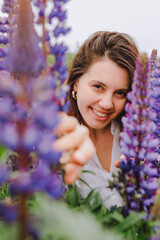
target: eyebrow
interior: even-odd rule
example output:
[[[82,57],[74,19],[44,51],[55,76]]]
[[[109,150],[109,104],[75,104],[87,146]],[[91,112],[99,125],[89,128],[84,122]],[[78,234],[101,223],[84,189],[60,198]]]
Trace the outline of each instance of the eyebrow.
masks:
[[[121,89],[117,89],[117,91],[122,91],[129,92],[131,90],[129,89],[123,88]]]
[[[99,84],[105,87],[107,87],[104,83],[98,80],[92,80],[92,84],[93,83]]]
[[[107,87],[106,84],[105,84],[102,82],[98,80],[92,80],[92,84],[93,83],[99,84],[105,87]],[[120,91],[124,91],[129,92],[131,90],[128,88],[121,88],[116,90]]]

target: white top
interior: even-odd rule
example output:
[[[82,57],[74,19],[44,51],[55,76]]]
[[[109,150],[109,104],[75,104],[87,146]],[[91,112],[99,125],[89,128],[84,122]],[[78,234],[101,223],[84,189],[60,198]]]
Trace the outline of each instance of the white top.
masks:
[[[83,168],[83,170],[87,170],[91,171],[95,173],[95,175],[86,172],[81,174],[81,178],[86,182],[87,182],[89,186],[93,189],[96,189],[100,194],[104,204],[108,209],[112,207],[113,206],[122,206],[122,201],[121,197],[116,189],[111,190],[111,189],[106,187],[108,187],[108,180],[112,180],[112,176],[111,178],[112,173],[116,173],[118,170],[114,165],[115,161],[120,160],[121,151],[120,150],[119,141],[120,131],[119,124],[115,121],[114,120],[111,124],[111,132],[114,137],[113,142],[112,152],[110,173],[105,170],[101,165],[97,155],[96,153],[93,158],[88,161]],[[82,198],[86,198],[89,193],[91,190],[88,186],[78,179],[75,183],[77,187]]]

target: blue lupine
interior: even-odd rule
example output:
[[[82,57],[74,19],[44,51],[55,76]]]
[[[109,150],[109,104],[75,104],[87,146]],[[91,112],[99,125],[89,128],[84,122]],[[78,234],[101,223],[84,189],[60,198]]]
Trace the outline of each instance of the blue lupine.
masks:
[[[2,165],[0,165],[0,185],[7,180],[8,176],[8,171],[6,167]]]
[[[0,58],[4,58],[6,55],[6,50],[2,48],[0,48]]]
[[[58,18],[60,22],[64,22],[62,21],[66,20],[67,16],[66,15],[66,11],[60,10],[60,11],[53,9],[49,15],[49,21],[50,23],[52,19],[56,17]]]
[[[63,26],[59,26],[57,25],[53,32],[54,32],[54,35],[56,38],[61,34],[65,35],[66,34],[70,31],[70,28],[64,28]]]
[[[9,44],[9,38],[6,36],[0,36],[0,44],[5,44],[5,46],[8,42]]]
[[[145,211],[150,209],[154,202],[155,196],[156,191],[158,187],[157,179],[160,175],[159,175],[156,163],[157,163],[158,155],[155,150],[159,141],[154,133],[156,126],[153,120],[158,118],[155,112],[152,108],[152,102],[150,98],[150,90],[149,79],[150,77],[148,60],[146,55],[142,54],[141,56],[138,56],[136,63],[136,69],[134,79],[132,86],[132,91],[127,95],[129,102],[127,103],[125,108],[126,112],[126,116],[122,118],[123,127],[123,131],[121,135],[121,141],[120,143],[122,154],[120,165],[121,170],[119,176],[119,180],[117,184],[117,189],[119,189],[119,183],[122,181],[125,185],[123,193],[125,195],[124,199],[126,206],[125,213],[127,210],[129,214],[131,210],[141,211]]]
[[[16,221],[18,216],[16,207],[12,205],[8,205],[10,204],[0,202],[0,218],[4,219],[6,221],[11,223],[12,222]]]

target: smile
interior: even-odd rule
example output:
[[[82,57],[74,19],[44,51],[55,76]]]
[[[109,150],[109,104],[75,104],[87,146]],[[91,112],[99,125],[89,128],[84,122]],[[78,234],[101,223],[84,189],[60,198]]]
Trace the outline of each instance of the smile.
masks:
[[[105,118],[109,115],[105,113],[102,113],[92,108],[92,110],[98,117]]]

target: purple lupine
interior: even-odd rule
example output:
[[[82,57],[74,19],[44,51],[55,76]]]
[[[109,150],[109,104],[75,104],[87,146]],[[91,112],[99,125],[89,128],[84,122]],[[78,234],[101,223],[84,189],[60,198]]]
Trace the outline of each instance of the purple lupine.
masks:
[[[5,70],[6,66],[5,68],[5,64],[4,60],[6,56],[8,50],[7,46],[8,48],[8,44],[10,41],[8,34],[8,20],[6,19],[2,20],[0,17],[0,43],[2,47],[0,47],[0,71]]]
[[[39,13],[39,17],[37,21],[38,24],[43,24],[43,29],[45,38],[45,40],[47,35],[47,42],[45,42],[44,47],[45,51],[48,51],[49,54],[54,54],[55,58],[55,60],[53,64],[50,69],[52,74],[56,75],[60,81],[60,82],[64,83],[68,76],[68,71],[66,65],[66,58],[65,54],[67,50],[67,47],[62,43],[56,40],[58,39],[60,35],[64,35],[68,33],[70,30],[65,24],[67,15],[65,10],[63,8],[64,2],[65,4],[68,0],[63,1],[57,0],[53,0],[53,4],[51,4],[50,9],[50,10],[47,16],[49,25],[49,27],[45,25],[44,16],[45,7],[44,3],[38,0],[34,0],[33,2],[35,6],[39,9],[40,9]],[[43,43],[44,39],[42,39]],[[52,40],[55,39],[55,41]]]
[[[45,13],[45,2],[36,0],[32,2],[39,8],[39,23],[42,24],[43,31],[42,36],[38,36],[34,28],[34,19],[30,1],[14,0],[4,0],[3,11],[9,14],[10,23],[6,20],[0,20],[1,25],[8,24],[9,47],[9,51],[0,50],[0,54],[5,64],[0,66],[1,70],[0,75],[0,143],[6,146],[15,152],[15,163],[13,164],[8,160],[8,166],[0,166],[0,185],[5,181],[9,183],[11,196],[19,195],[19,201],[15,208],[11,200],[9,207],[5,202],[0,205],[0,216],[6,220],[11,221],[18,220],[21,227],[19,239],[24,239],[31,234],[29,229],[31,224],[28,219],[27,204],[28,197],[38,191],[47,193],[53,198],[60,198],[64,192],[63,184],[58,174],[59,168],[59,160],[61,153],[53,150],[52,145],[57,136],[54,136],[53,131],[59,121],[58,112],[68,108],[68,103],[66,99],[67,90],[65,86],[60,89],[61,84],[67,79],[67,70],[65,56],[67,48],[61,43],[57,44],[57,39],[53,37],[54,26],[52,30],[52,37],[55,41],[52,45],[50,41],[50,34],[45,29],[48,18]],[[66,17],[63,16],[63,5],[66,1],[57,0],[53,2],[53,8],[56,12],[59,19],[59,24],[62,27]],[[48,53],[55,56],[54,64],[50,65],[47,60]],[[17,173],[15,174],[10,174],[12,166]],[[4,32],[5,28],[1,26],[1,32]],[[50,53],[52,48],[54,48],[54,52]]]
[[[5,70],[6,68],[5,58],[7,54],[8,50],[8,47],[10,43],[10,37],[9,33],[11,30],[11,23],[9,21],[11,12],[12,13],[13,13],[14,5],[15,1],[9,0],[4,0],[3,3],[2,8],[2,12],[6,14],[4,15],[8,15],[7,16],[3,17],[0,17],[0,44],[2,44],[2,46],[0,48],[0,71]]]
[[[43,54],[41,49],[39,45],[39,39],[33,25],[34,25],[33,18],[34,18],[30,3],[29,2],[24,3],[20,1],[18,10],[19,12],[16,17],[16,26],[17,26],[12,37],[10,49],[9,47],[9,53],[6,59],[9,71],[13,74],[16,74],[17,77],[19,77],[26,74],[28,76],[37,76],[37,74],[39,74],[41,70],[45,68],[45,63]]]
[[[13,205],[7,203],[9,202],[0,202],[0,218],[1,218],[10,223],[16,221],[18,216],[16,207]]]
[[[157,49],[153,49],[150,56],[149,61],[149,69],[150,73],[151,73],[154,67],[155,61],[156,63],[157,55]]]
[[[155,196],[156,191],[158,187],[157,179],[159,176],[156,164],[158,155],[155,151],[158,141],[154,133],[156,129],[156,125],[153,121],[156,117],[156,113],[152,111],[151,106],[151,102],[149,96],[149,67],[147,55],[143,54],[138,57],[136,63],[136,69],[134,79],[132,86],[132,91],[128,93],[127,97],[129,101],[126,105],[125,109],[126,113],[126,116],[122,118],[123,127],[123,131],[121,134],[121,140],[120,144],[122,153],[120,164],[121,169],[118,180],[117,187],[122,193],[123,191],[125,206],[125,212],[129,213],[133,210],[138,211],[149,211],[154,202]],[[121,181],[124,185],[123,190],[120,186]]]
[[[155,134],[156,134],[158,140],[159,138],[159,142],[156,147],[155,150],[159,155],[158,164],[160,167],[160,59],[158,58],[157,58],[154,63],[154,65],[152,69],[150,83],[150,87],[151,91],[150,93],[150,97],[153,102],[152,107],[153,111],[155,111],[158,117],[154,118],[154,122],[156,126]]]

